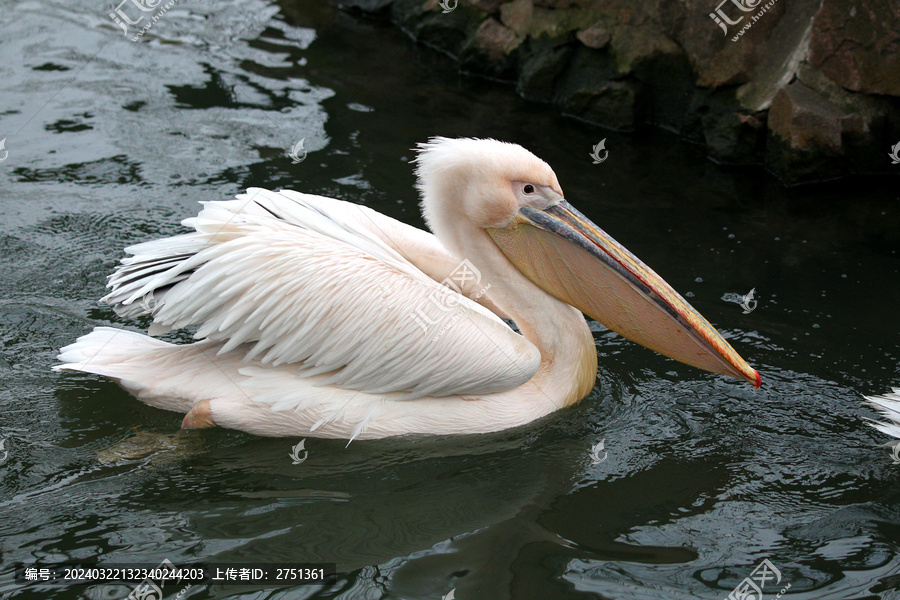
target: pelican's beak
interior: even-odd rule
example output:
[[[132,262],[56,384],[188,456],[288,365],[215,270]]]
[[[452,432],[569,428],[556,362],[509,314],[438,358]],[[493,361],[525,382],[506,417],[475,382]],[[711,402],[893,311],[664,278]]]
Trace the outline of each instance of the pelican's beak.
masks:
[[[668,357],[705,370],[748,380],[758,388],[761,382],[760,375],[743,360],[717,330],[651,269],[564,200],[543,211],[529,207],[523,207],[508,226],[487,230],[500,249],[518,269],[541,288],[627,338]]]

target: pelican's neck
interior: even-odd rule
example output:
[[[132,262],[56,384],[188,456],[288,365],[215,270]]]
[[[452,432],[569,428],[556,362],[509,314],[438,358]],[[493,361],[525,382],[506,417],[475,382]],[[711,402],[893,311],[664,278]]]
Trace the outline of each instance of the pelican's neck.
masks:
[[[597,369],[597,357],[593,337],[582,313],[543,290],[526,277],[508,260],[485,230],[467,225],[454,230],[452,239],[445,242],[460,258],[467,259],[479,269],[481,276],[479,284],[493,303],[515,322],[523,336],[539,349],[541,356],[541,364],[532,381],[562,406],[572,404],[587,395],[594,386]]]

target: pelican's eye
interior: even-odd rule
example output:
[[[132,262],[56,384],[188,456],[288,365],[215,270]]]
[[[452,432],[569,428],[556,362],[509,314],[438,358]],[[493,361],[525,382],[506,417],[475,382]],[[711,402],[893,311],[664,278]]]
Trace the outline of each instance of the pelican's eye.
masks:
[[[535,190],[533,185],[529,184],[528,184],[524,186],[523,190],[525,194],[530,194],[534,193]]]

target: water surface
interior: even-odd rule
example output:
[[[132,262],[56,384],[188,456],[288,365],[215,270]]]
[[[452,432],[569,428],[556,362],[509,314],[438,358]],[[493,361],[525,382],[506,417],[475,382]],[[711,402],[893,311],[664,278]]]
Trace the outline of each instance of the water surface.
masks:
[[[8,1],[0,15],[0,132],[10,156],[0,164],[0,282],[0,435],[9,454],[0,468],[0,596],[12,598],[126,598],[130,587],[21,587],[11,581],[13,563],[103,560],[113,562],[337,562],[336,585],[286,588],[193,587],[184,598],[439,599],[453,589],[459,600],[722,599],[765,558],[780,570],[782,583],[765,587],[767,599],[790,582],[789,599],[900,598],[900,469],[877,444],[887,441],[862,421],[861,394],[881,393],[900,383],[896,311],[900,297],[897,182],[868,179],[788,191],[761,170],[728,170],[706,161],[701,151],[663,132],[616,135],[556,116],[552,108],[523,102],[503,85],[460,77],[449,59],[416,46],[392,27],[355,18],[316,2],[288,7],[260,0],[220,3],[180,0],[136,44],[123,37],[99,2]],[[349,199],[421,227],[409,148],[433,135],[495,137],[523,144],[553,165],[569,200],[654,268],[711,320],[762,375],[762,389],[685,367],[638,347],[595,325],[600,365],[596,388],[584,402],[530,426],[493,435],[344,442],[307,439],[308,460],[294,466],[288,454],[299,439],[266,439],[223,429],[175,436],[181,416],[143,406],[108,381],[91,376],[50,373],[56,350],[97,325],[147,326],[122,320],[97,300],[125,245],[184,231],[178,222],[196,213],[199,201],[228,199],[249,186],[286,187]],[[117,445],[137,434],[162,441],[143,453]],[[759,304],[749,315],[730,299],[753,288]],[[592,165],[590,149],[605,137],[609,160]],[[293,165],[287,151],[302,138],[309,155]],[[604,439],[609,458],[593,465],[589,448]]]

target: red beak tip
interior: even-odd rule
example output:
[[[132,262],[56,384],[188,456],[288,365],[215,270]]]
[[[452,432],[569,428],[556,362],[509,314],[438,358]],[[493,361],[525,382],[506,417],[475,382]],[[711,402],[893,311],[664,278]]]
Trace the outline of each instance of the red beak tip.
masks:
[[[756,374],[755,387],[755,389],[759,389],[761,385],[761,378],[760,374],[756,371],[753,372]]]

